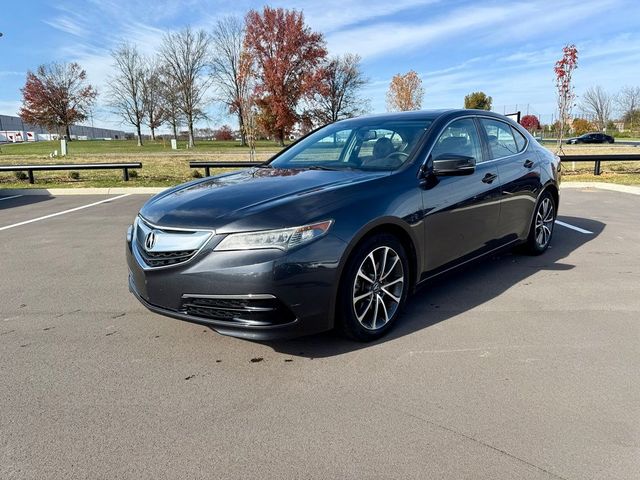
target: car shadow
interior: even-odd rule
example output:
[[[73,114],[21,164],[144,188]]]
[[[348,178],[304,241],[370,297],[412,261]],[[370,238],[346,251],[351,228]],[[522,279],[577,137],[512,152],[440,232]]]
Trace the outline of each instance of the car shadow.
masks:
[[[563,216],[559,216],[558,220],[589,230],[593,234],[584,234],[556,224],[550,248],[541,256],[533,256],[519,253],[517,249],[497,254],[459,268],[424,283],[409,300],[405,310],[397,325],[385,337],[370,343],[359,343],[343,338],[334,332],[330,332],[289,340],[260,342],[278,352],[289,355],[310,358],[331,357],[388,342],[447,320],[497,297],[516,284],[543,270],[561,272],[580,267],[562,261],[572,253],[597,237],[605,229],[605,224],[591,219]]]
[[[0,210],[6,210],[12,208],[28,205],[34,204],[53,199],[54,197],[47,195],[35,195],[23,194],[19,196],[12,198],[15,194],[6,193],[0,191]]]

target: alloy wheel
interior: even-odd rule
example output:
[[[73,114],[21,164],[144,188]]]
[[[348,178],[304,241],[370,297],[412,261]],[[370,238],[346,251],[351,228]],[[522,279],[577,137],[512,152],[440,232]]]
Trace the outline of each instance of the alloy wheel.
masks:
[[[352,303],[356,319],[366,330],[378,330],[387,324],[397,312],[403,293],[405,278],[403,263],[395,250],[387,246],[383,246],[374,249],[362,261],[355,278],[353,288]]]
[[[554,220],[555,220],[553,203],[550,197],[545,197],[540,204],[536,212],[535,229],[535,240],[538,247],[542,248],[546,247],[550,240],[553,228]]]

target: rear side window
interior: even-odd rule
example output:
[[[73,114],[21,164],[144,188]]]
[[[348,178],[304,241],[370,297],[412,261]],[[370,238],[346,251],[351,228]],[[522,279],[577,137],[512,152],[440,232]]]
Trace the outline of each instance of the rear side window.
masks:
[[[516,154],[521,150],[516,142],[511,126],[503,122],[496,120],[481,118],[480,121],[487,135],[491,159],[495,159],[505,157]]]
[[[512,128],[512,132],[514,136],[518,150],[518,152],[519,152],[523,151],[526,145],[526,139],[523,134],[513,127],[510,128]]]

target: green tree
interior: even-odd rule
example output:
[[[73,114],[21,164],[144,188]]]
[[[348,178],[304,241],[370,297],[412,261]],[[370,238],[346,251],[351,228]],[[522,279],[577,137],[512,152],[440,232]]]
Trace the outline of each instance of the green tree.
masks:
[[[492,97],[487,95],[481,91],[473,92],[465,96],[464,102],[464,106],[466,109],[470,109],[491,110],[492,104]]]

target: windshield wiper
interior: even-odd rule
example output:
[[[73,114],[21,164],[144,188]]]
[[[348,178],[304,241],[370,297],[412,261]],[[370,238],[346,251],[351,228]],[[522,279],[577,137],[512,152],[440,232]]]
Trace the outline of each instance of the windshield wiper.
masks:
[[[350,167],[333,167],[322,165],[311,165],[313,166],[305,167],[305,168],[309,170],[318,170],[333,171],[352,170],[352,168]]]

